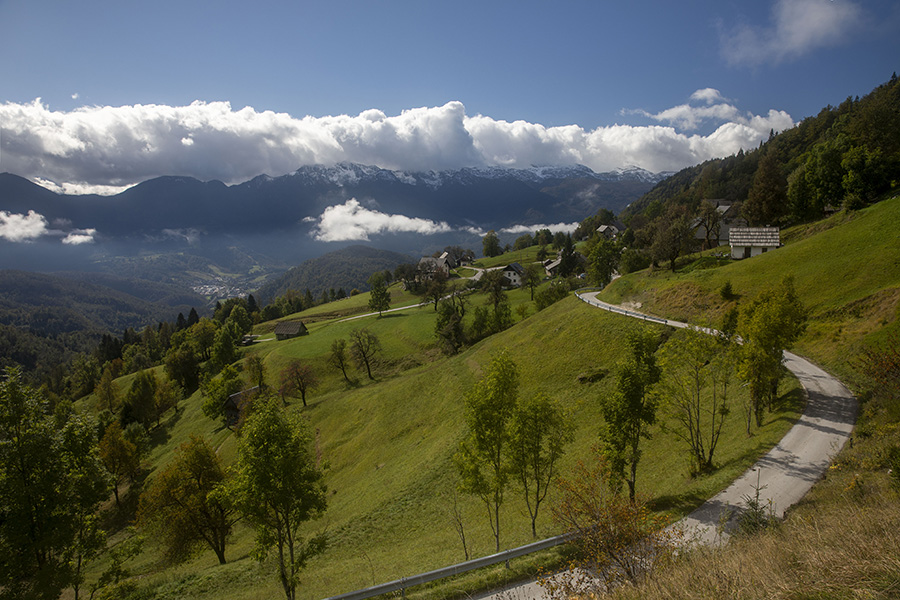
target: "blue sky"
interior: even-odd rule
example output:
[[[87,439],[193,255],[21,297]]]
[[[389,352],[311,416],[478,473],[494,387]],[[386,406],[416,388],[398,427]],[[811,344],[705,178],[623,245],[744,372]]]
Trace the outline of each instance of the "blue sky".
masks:
[[[773,129],[780,130],[851,95],[864,95],[900,68],[900,7],[894,1],[822,0],[635,2],[348,2],[158,2],[0,0],[0,171],[11,171],[59,190],[111,192],[157,175],[176,174],[236,183],[261,173],[279,176],[307,163],[358,162],[396,169],[421,170],[498,164],[518,167],[579,162],[599,171],[635,164],[653,171],[672,170],[755,145]]]

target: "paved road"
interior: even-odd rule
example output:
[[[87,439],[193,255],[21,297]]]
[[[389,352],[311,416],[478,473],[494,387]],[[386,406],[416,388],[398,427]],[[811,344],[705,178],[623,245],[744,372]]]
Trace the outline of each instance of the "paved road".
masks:
[[[699,541],[708,544],[720,544],[727,538],[727,534],[721,538],[715,534],[722,515],[727,511],[735,514],[744,506],[743,497],[755,495],[757,486],[761,486],[760,499],[765,503],[771,501],[775,513],[781,518],[789,507],[798,502],[824,474],[833,456],[839,452],[851,434],[856,419],[857,403],[850,391],[839,381],[809,361],[792,353],[784,352],[785,365],[797,378],[807,393],[808,401],[802,416],[777,445],[729,487],[705,503],[681,521],[679,525],[696,534]],[[579,294],[579,298],[599,308],[633,317],[660,322],[676,327],[689,327],[685,323],[661,319],[596,300],[597,291]],[[546,599],[542,588],[533,582],[484,597],[493,600]]]

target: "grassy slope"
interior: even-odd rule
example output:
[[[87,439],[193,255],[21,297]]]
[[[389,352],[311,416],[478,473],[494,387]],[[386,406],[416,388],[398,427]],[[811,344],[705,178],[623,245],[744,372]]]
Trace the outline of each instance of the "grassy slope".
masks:
[[[797,290],[811,312],[809,328],[796,347],[800,353],[828,367],[851,384],[856,374],[846,358],[857,354],[864,343],[884,336],[887,330],[895,328],[900,297],[900,239],[895,225],[900,221],[900,197],[895,197],[853,214],[840,213],[824,221],[785,231],[786,246],[749,260],[737,261],[712,269],[686,269],[674,275],[667,271],[643,272],[618,279],[605,290],[602,297],[611,301],[641,302],[643,310],[664,316],[698,322],[717,322],[726,309],[743,300],[752,299],[761,289],[788,276],[793,276]],[[719,290],[729,280],[739,299],[727,302],[720,297]]]
[[[323,380],[305,409],[293,400],[291,410],[303,410],[317,433],[317,453],[327,471],[330,510],[321,522],[310,525],[310,531],[327,528],[331,544],[326,554],[314,560],[303,574],[301,598],[320,598],[447,565],[464,559],[449,513],[455,484],[451,458],[464,434],[462,398],[496,349],[507,346],[520,370],[522,396],[544,390],[568,405],[578,424],[577,438],[565,463],[587,456],[596,439],[599,423],[597,399],[611,388],[613,377],[591,384],[577,383],[578,375],[603,368],[613,370],[627,333],[642,324],[594,309],[570,297],[455,357],[443,358],[433,347],[433,307],[414,308],[385,317],[339,322],[321,321],[310,325],[310,335],[285,342],[263,342],[247,350],[263,355],[271,384],[276,385],[277,373],[293,357],[310,362]],[[687,475],[687,462],[672,436],[658,431],[646,449],[639,473],[639,489],[657,496],[657,507],[682,514],[724,486],[783,434],[794,417],[799,394],[789,385],[787,395],[795,405],[771,416],[769,423],[750,441],[741,434],[739,419],[731,419],[731,429],[718,454],[722,468],[710,477],[691,480]],[[209,552],[181,567],[165,568],[152,542],[134,566],[143,583],[156,586],[161,597],[226,598],[270,598],[281,594],[270,566],[260,569],[249,557],[253,533],[240,526],[227,553],[232,563],[219,567]],[[211,438],[226,463],[234,457],[235,437],[201,414],[199,394],[193,395],[157,436],[159,443],[148,460],[154,468],[165,463],[175,447],[196,432]],[[369,327],[385,344],[375,383],[354,372],[357,381],[349,386],[325,361],[332,342],[359,326]],[[493,543],[482,507],[469,497],[460,497],[470,552],[477,556],[492,553]],[[518,493],[511,492],[504,507],[502,546],[514,547],[531,541],[528,516]],[[472,590],[481,574],[444,585],[444,593],[455,588]],[[510,293],[512,305],[529,303],[526,290]],[[540,535],[553,534],[546,512],[539,520]],[[363,294],[348,301],[364,302]]]
[[[643,585],[620,590],[614,597],[650,600],[677,597],[715,600],[724,597],[761,598],[801,598],[896,597],[900,580],[898,489],[889,485],[887,449],[900,446],[900,398],[877,397],[864,402],[853,440],[835,460],[827,475],[793,511],[781,527],[752,538],[741,539],[722,550],[695,552]],[[691,314],[714,319],[722,310],[721,301],[714,301],[715,291],[728,279],[748,297],[770,282],[792,273],[811,310],[812,322],[797,348],[868,395],[868,384],[859,372],[858,353],[863,347],[876,346],[900,328],[900,241],[894,228],[900,213],[900,198],[895,197],[857,213],[839,216],[786,233],[789,244],[776,252],[711,271],[665,275],[640,274],[620,280],[606,291],[607,297],[644,302],[644,308],[673,316]],[[693,304],[677,303],[673,289],[692,290]]]
[[[450,516],[455,485],[451,458],[464,434],[462,398],[496,349],[508,347],[521,372],[521,395],[545,391],[568,405],[579,427],[564,467],[589,454],[600,426],[596,400],[611,389],[613,376],[591,384],[578,383],[578,375],[604,369],[614,372],[627,332],[644,325],[593,309],[571,297],[474,346],[456,357],[444,358],[433,343],[434,309],[430,306],[343,322],[337,318],[366,311],[367,293],[291,316],[308,322],[311,335],[288,341],[259,343],[244,351],[262,354],[273,386],[277,386],[277,374],[292,358],[310,362],[322,380],[305,409],[294,399],[291,410],[303,410],[317,433],[317,453],[327,473],[330,509],[321,522],[310,525],[309,532],[327,528],[331,542],[326,554],[314,560],[303,574],[300,592],[302,598],[320,598],[440,567],[464,559]],[[786,386],[786,404],[752,440],[744,438],[739,420],[735,418],[717,454],[721,468],[712,476],[691,480],[687,475],[687,461],[671,434],[656,431],[644,454],[638,476],[639,490],[655,495],[657,507],[681,515],[723,487],[783,434],[796,414],[800,396],[794,383]],[[207,551],[185,566],[164,566],[152,541],[133,566],[143,585],[155,586],[160,597],[225,598],[271,598],[281,594],[271,565],[259,566],[249,558],[253,532],[239,525],[228,552],[229,564],[220,567]],[[209,437],[226,463],[234,458],[235,440],[233,433],[204,417],[199,392],[184,402],[182,411],[166,418],[166,426],[154,432],[155,445],[147,462],[151,470],[167,463],[175,449],[194,433]],[[332,342],[365,325],[380,337],[384,349],[374,383],[357,371],[350,385],[326,361]],[[470,497],[459,497],[470,552],[476,557],[493,552],[493,541],[482,507]],[[502,545],[511,548],[531,541],[527,514],[519,494],[511,491],[504,506]],[[485,575],[473,575],[442,586],[439,596],[455,588],[471,590]],[[514,316],[518,305],[533,307],[526,290],[510,292]],[[393,306],[414,304],[416,299],[393,286]],[[538,522],[539,536],[554,534],[546,511]],[[483,303],[483,297],[475,295],[472,305]],[[272,327],[264,324],[257,331],[264,334]],[[498,577],[510,576],[497,568]]]

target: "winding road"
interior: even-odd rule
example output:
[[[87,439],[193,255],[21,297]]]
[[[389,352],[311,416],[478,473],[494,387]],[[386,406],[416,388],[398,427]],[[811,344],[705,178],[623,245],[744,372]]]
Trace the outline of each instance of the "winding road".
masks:
[[[718,545],[727,540],[728,534],[717,535],[717,528],[723,515],[732,515],[732,523],[744,505],[744,497],[754,497],[759,487],[761,502],[771,505],[776,515],[782,517],[787,509],[799,501],[824,474],[833,458],[843,447],[852,432],[857,412],[857,400],[841,382],[807,360],[790,352],[784,352],[785,365],[800,382],[807,395],[807,403],[803,414],[778,444],[726,489],[710,499],[678,523],[694,540],[709,545]],[[662,323],[684,329],[688,324],[659,318],[606,303],[596,298],[598,292],[575,293],[581,300],[598,308],[636,318]],[[529,583],[487,596],[490,600],[547,599],[543,589],[535,583]]]

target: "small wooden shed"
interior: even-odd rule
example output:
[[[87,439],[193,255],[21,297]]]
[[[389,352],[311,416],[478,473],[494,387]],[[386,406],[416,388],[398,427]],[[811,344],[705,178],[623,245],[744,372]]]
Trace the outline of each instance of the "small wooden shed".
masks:
[[[277,340],[284,340],[308,334],[308,331],[305,325],[300,321],[286,321],[276,323],[274,330]]]
[[[260,392],[259,386],[253,386],[251,388],[232,394],[225,399],[222,406],[226,427],[233,428],[241,421],[239,420],[246,404]]]

